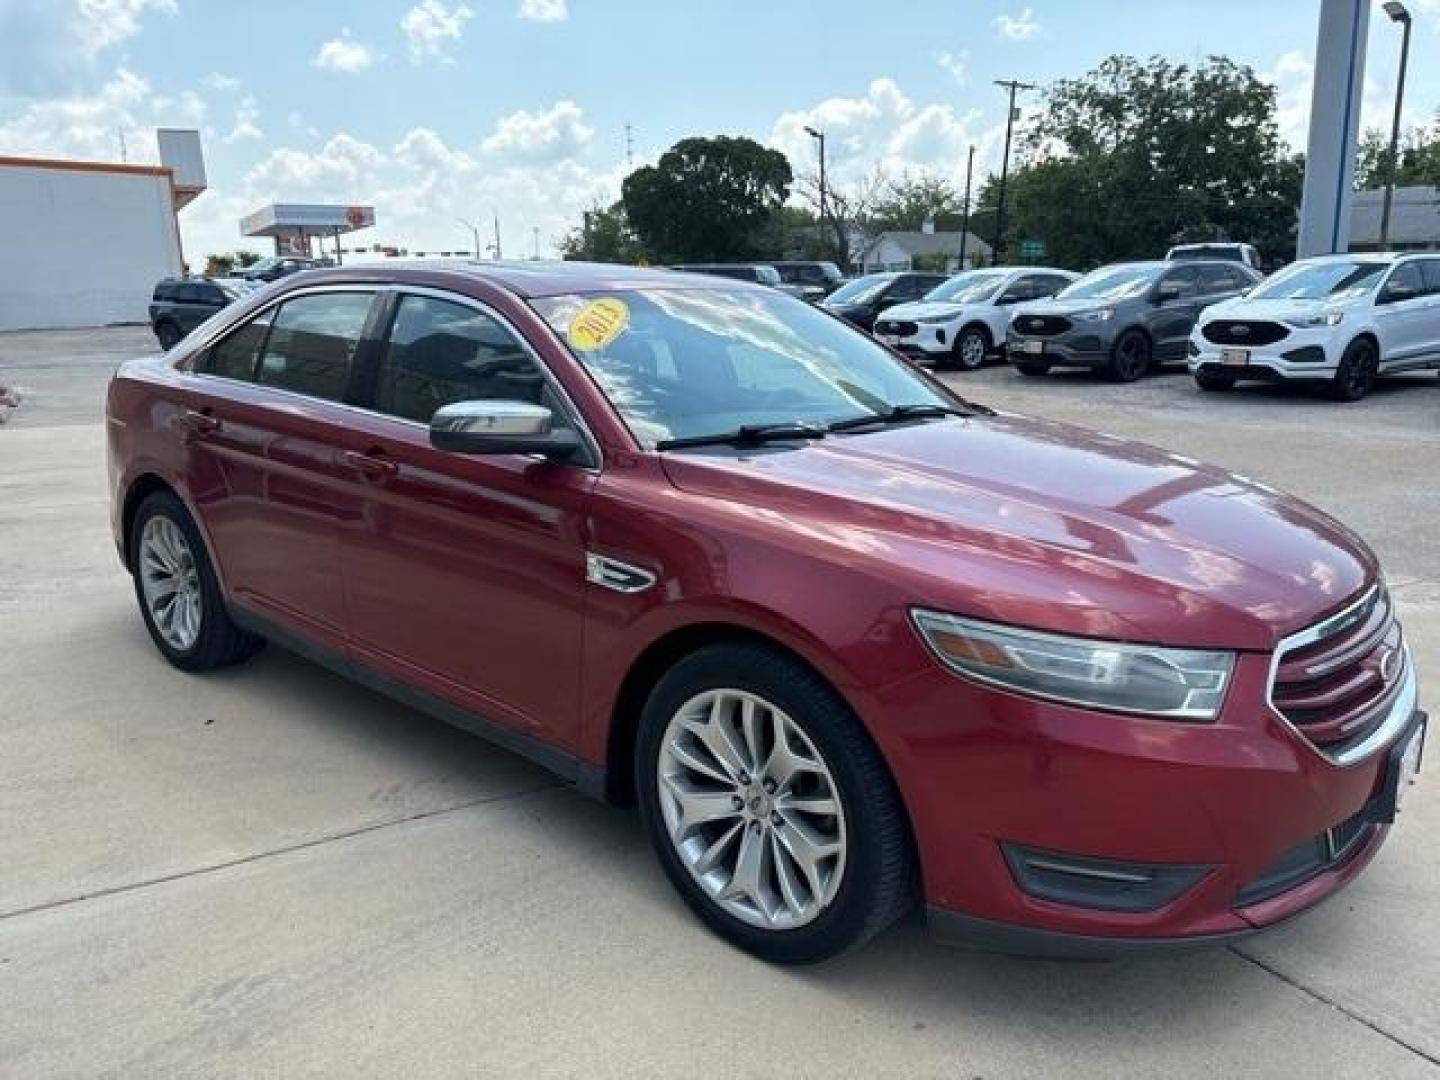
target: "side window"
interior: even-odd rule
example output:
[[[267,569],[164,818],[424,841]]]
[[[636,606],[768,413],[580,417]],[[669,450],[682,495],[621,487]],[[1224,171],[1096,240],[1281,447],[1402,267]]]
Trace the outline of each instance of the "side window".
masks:
[[[1410,299],[1423,293],[1425,288],[1425,281],[1418,261],[1407,261],[1396,266],[1383,290],[1382,297],[1388,296],[1391,302]]]
[[[376,395],[377,411],[427,424],[442,405],[462,400],[502,400],[531,402],[551,409],[556,427],[569,425],[564,408],[539,366],[513,335],[493,318],[470,306],[425,296],[407,295],[400,300],[380,369]]]
[[[256,382],[330,401],[342,401],[347,386],[350,363],[362,334],[373,296],[371,292],[334,292],[300,296],[282,303],[276,315],[258,367]]]
[[[1420,263],[1426,294],[1440,294],[1440,259],[1423,259]]]
[[[902,301],[917,299],[929,290],[930,286],[925,283],[927,279],[913,275],[903,275],[894,282],[886,292],[886,299]]]
[[[1051,297],[1070,284],[1072,279],[1053,274],[1041,276],[1042,291],[1037,294],[1037,298]]]
[[[1239,287],[1235,282],[1239,276],[1228,267],[1212,264],[1199,267],[1200,285],[1200,291],[1205,294],[1214,294],[1233,290]]]
[[[270,324],[273,309],[268,309],[260,315],[239,327],[210,348],[200,369],[209,374],[250,382],[254,380],[257,355],[265,340]]]
[[[1175,288],[1178,292],[1179,298],[1184,299],[1196,296],[1198,289],[1197,273],[1195,267],[1182,267],[1165,274],[1162,284]]]

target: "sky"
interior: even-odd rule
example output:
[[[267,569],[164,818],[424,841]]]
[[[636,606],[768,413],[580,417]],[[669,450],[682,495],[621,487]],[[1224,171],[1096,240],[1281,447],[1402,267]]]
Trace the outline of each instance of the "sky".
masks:
[[[824,128],[832,182],[850,185],[873,173],[937,172],[962,185],[967,148],[976,145],[977,176],[998,168],[1005,120],[1005,96],[993,81],[1010,77],[1041,85],[1082,74],[1114,52],[1192,61],[1219,53],[1249,65],[1277,87],[1281,132],[1297,150],[1304,147],[1319,0],[616,0],[0,0],[0,154],[119,161],[122,137],[129,162],[156,161],[155,127],[194,127],[201,131],[210,189],[180,214],[185,251],[192,264],[214,251],[267,250],[268,241],[240,237],[238,219],[271,201],[373,204],[378,225],[352,240],[433,251],[473,247],[467,218],[488,234],[498,214],[505,257],[549,255],[586,208],[618,198],[622,177],[687,135],[746,135],[787,153],[797,173],[815,169],[815,147],[804,126]],[[1440,104],[1440,0],[1407,0],[1416,20],[1406,95],[1406,123],[1429,122]],[[1388,128],[1401,35],[1374,3],[1362,123]]]

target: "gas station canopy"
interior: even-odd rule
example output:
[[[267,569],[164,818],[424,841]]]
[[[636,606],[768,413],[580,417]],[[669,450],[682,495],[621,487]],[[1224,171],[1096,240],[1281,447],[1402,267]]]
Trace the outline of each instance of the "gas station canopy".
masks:
[[[342,234],[375,225],[375,210],[371,206],[310,204],[272,204],[245,216],[239,224],[243,236],[269,236],[275,239],[277,254],[309,254],[309,238],[314,237],[337,237]]]

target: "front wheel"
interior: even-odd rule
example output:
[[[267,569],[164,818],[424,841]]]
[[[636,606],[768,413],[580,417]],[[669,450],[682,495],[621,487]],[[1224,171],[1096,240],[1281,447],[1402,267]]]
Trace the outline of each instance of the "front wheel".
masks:
[[[183,336],[177,325],[171,322],[166,321],[158,324],[155,328],[157,340],[162,349],[167,352],[180,342]]]
[[[1113,381],[1126,383],[1135,381],[1148,372],[1151,366],[1152,353],[1149,339],[1142,332],[1131,330],[1122,334],[1115,343],[1107,370],[1108,375]]]
[[[988,333],[982,327],[973,326],[964,328],[956,340],[953,349],[953,364],[962,371],[973,371],[982,367],[991,347]]]
[[[1360,338],[1350,344],[1345,351],[1337,370],[1329,386],[1330,396],[1337,401],[1346,402],[1358,401],[1367,395],[1373,385],[1378,373],[1379,354],[1375,345],[1370,339]]]
[[[860,723],[830,687],[800,662],[761,645],[723,644],[706,647],[681,661],[655,687],[642,713],[637,750],[637,789],[646,829],[667,876],[686,902],[710,928],[738,947],[775,963],[809,963],[825,960],[864,943],[911,907],[914,895],[913,858],[905,815],[890,775]]]
[[[204,671],[235,664],[251,656],[264,642],[238,627],[229,616],[202,539],[184,504],[171,492],[157,492],[147,497],[136,512],[130,536],[135,591],[145,625],[156,646],[171,664],[185,671]]]
[[[1201,369],[1194,373],[1195,382],[1200,389],[1212,392],[1220,392],[1232,390],[1236,384],[1236,378],[1232,373]]]

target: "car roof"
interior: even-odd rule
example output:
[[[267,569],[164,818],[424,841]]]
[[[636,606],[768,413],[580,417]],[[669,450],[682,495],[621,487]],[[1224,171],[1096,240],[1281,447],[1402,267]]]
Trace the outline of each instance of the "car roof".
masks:
[[[704,286],[696,273],[678,270],[645,268],[614,264],[561,261],[411,261],[403,265],[375,264],[323,268],[305,272],[306,284],[353,281],[406,284],[433,284],[436,275],[486,282],[503,288],[523,298],[532,298],[583,292],[672,287],[692,289]],[[725,279],[727,287],[746,288],[766,288],[735,279]]]

